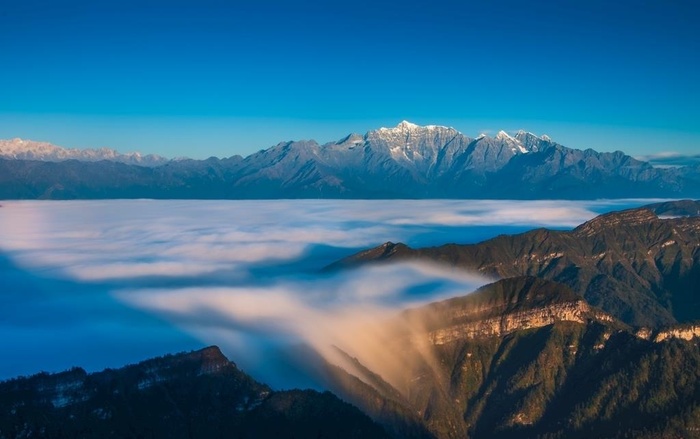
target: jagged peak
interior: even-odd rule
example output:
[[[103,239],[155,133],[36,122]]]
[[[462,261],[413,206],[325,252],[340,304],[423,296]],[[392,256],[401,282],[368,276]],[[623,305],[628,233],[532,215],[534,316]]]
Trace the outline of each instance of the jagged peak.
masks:
[[[397,128],[411,129],[415,129],[420,127],[418,126],[420,125],[414,124],[406,120],[402,120],[397,126]]]
[[[517,140],[521,140],[529,138],[540,139],[537,135],[531,132],[527,131],[521,129],[517,131],[516,135],[513,137]]]
[[[508,140],[515,141],[516,139],[510,135],[505,131],[504,130],[500,130],[495,137],[498,140]]]
[[[506,131],[502,130],[497,133],[495,140],[503,142],[511,146],[514,153],[518,153],[525,154],[531,152],[523,144],[520,139],[520,134],[522,130],[514,137],[509,134]]]
[[[336,142],[337,145],[341,145],[347,143],[361,143],[364,139],[365,138],[361,135],[356,133],[351,133]]]
[[[454,128],[446,126],[436,125],[425,125],[423,126],[415,124],[406,120],[404,120],[394,127],[390,128],[385,127],[381,127],[378,131],[385,132],[413,132],[417,131],[444,130],[454,130]]]

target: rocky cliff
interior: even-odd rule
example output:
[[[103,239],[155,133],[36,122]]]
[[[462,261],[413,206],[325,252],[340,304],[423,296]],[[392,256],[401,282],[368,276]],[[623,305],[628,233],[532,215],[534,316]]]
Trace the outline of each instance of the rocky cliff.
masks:
[[[607,314],[589,305],[564,285],[530,277],[503,279],[469,295],[408,311],[401,316],[412,328],[410,336],[396,338],[395,345],[385,347],[397,355],[423,359],[404,362],[405,374],[391,377],[391,384],[361,366],[361,359],[356,359],[353,369],[330,368],[329,381],[334,390],[391,428],[419,436],[422,428],[435,438],[667,437],[693,437],[700,420],[700,380],[700,349],[695,339],[687,340],[689,334],[695,335],[695,328],[672,328],[657,333],[649,340]]]

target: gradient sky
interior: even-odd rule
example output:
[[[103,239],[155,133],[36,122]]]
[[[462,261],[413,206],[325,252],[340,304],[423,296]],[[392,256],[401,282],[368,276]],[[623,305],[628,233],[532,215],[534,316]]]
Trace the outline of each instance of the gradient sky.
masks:
[[[185,1],[6,0],[0,7],[0,52],[4,58],[0,74],[0,138],[19,137],[50,142],[67,147],[111,147],[121,150],[195,157],[245,155],[284,140],[307,138],[327,141],[408,119],[414,123],[451,125],[467,134],[523,129],[544,134],[570,147],[625,151],[634,155],[673,151],[688,154],[700,152],[700,28],[697,24],[700,3],[693,0],[584,0],[528,1],[501,0],[365,1]]]

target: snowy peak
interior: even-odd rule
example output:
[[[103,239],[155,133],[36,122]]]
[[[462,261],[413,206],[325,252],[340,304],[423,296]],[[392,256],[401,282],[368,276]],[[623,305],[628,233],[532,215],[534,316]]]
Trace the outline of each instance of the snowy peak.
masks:
[[[406,120],[403,120],[398,124],[396,128],[398,129],[409,130],[413,130],[419,128],[419,126],[410,122]]]
[[[516,139],[511,136],[506,132],[502,130],[498,132],[495,138],[498,140],[507,141],[516,141]]]
[[[463,135],[453,128],[435,125],[421,126],[404,120],[392,128],[383,127],[377,130],[368,132],[364,138],[374,151],[382,155],[389,155],[394,161],[406,166],[413,171],[424,174],[435,168],[439,155],[457,138],[467,139]]]
[[[425,133],[433,131],[453,131],[457,133],[455,129],[450,127],[437,125],[427,125],[423,126],[412,123],[406,120],[402,120],[399,124],[392,128],[381,127],[377,131],[381,132],[400,133]]]
[[[362,135],[354,133],[352,133],[347,136],[343,138],[336,142],[336,145],[342,145],[347,144],[356,145],[361,143],[364,141],[364,137]]]
[[[122,154],[115,150],[108,148],[88,149],[64,148],[45,142],[39,142],[17,138],[7,140],[0,140],[0,158],[19,160],[32,160],[52,162],[57,162],[69,160],[75,160],[92,162],[106,160],[135,165],[153,167],[167,163],[168,159],[155,155],[143,155],[137,152]]]
[[[510,135],[502,130],[497,133],[495,139],[509,145],[513,153],[518,154],[525,154],[531,151],[517,138]],[[522,134],[518,131],[518,135]]]

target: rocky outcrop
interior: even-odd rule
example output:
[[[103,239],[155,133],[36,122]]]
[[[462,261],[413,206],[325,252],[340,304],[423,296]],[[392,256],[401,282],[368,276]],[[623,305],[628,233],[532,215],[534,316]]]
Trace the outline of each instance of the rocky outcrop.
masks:
[[[673,338],[685,340],[691,340],[695,338],[700,337],[700,325],[689,325],[675,328],[671,328],[664,330],[659,331],[654,338],[654,342],[662,342]]]
[[[642,339],[649,340],[659,343],[675,339],[684,340],[689,341],[700,337],[700,325],[696,324],[688,324],[684,325],[680,325],[655,331],[649,328],[640,328],[635,333],[636,336]]]
[[[410,321],[421,321],[427,330],[427,336],[431,343],[437,345],[447,344],[456,340],[502,337],[508,334],[548,326],[558,322],[573,322],[583,324],[594,322],[614,322],[613,317],[591,306],[565,285],[530,276],[508,278],[483,287],[469,295],[429,305],[425,307],[405,313],[405,318]]]
[[[446,344],[457,340],[493,337],[501,337],[515,332],[539,328],[551,325],[557,322],[573,322],[584,324],[592,321],[609,322],[613,321],[612,317],[598,310],[593,310],[584,300],[573,302],[547,306],[542,308],[516,312],[498,317],[457,324],[446,328],[432,331],[427,335],[432,343],[438,345]]]

